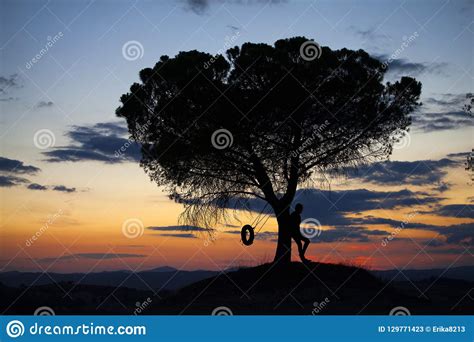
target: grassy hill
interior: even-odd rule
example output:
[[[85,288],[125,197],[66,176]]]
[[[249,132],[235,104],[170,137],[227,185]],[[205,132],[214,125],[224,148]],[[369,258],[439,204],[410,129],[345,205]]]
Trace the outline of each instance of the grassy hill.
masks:
[[[407,295],[395,289],[366,270],[360,268],[342,265],[315,263],[304,264],[295,262],[285,266],[276,266],[272,264],[266,264],[220,275],[200,281],[185,287],[152,306],[149,313],[188,314],[209,314],[217,306],[225,306],[231,309],[234,314],[294,314],[299,315],[318,314],[388,314],[393,307],[399,306],[428,307],[428,301]]]

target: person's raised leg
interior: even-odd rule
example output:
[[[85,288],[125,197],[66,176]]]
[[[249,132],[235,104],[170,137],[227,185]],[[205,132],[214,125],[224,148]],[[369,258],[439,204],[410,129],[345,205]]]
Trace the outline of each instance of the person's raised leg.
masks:
[[[304,261],[304,256],[302,244],[301,239],[295,238],[294,239],[294,240],[296,243],[298,247],[298,249],[299,255],[302,261]]]
[[[309,238],[305,237],[302,239],[304,242],[303,251],[303,255],[305,254],[308,247],[310,243],[310,242]]]
[[[303,236],[302,241],[304,241],[304,246],[302,248],[302,260],[306,262],[310,260],[305,257],[305,255],[306,251],[310,243],[310,240],[308,238],[304,237]]]

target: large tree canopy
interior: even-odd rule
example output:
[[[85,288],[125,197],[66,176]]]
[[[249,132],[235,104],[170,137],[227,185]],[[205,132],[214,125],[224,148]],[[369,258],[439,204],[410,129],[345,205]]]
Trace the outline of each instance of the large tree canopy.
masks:
[[[319,58],[309,60],[301,55],[301,47],[308,40],[302,36],[278,41],[273,45],[248,43],[229,49],[225,56],[195,51],[181,52],[173,58],[162,56],[154,67],[140,71],[140,82],[132,85],[129,93],[123,95],[116,115],[126,118],[131,137],[142,145],[142,165],[147,173],[158,185],[166,187],[171,197],[185,204],[184,218],[190,223],[211,226],[222,217],[224,210],[237,198],[257,197],[267,201],[275,211],[279,224],[279,239],[276,258],[290,259],[291,242],[287,230],[288,209],[294,198],[298,185],[325,173],[388,157],[395,142],[402,137],[410,123],[409,113],[417,107],[422,85],[413,78],[405,77],[394,83],[383,83],[386,66],[362,50],[333,50],[323,47]],[[219,142],[229,142],[219,147]]]

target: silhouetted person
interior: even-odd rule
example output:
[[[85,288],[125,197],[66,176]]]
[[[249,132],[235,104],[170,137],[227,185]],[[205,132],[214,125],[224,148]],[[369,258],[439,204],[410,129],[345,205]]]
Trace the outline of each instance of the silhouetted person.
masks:
[[[300,230],[301,218],[301,214],[303,210],[303,204],[297,203],[295,207],[295,211],[290,215],[291,234],[298,247],[299,256],[303,262],[308,262],[309,260],[305,258],[305,253],[309,245],[310,241],[308,238],[302,235]],[[302,245],[302,241],[304,242],[304,246]]]

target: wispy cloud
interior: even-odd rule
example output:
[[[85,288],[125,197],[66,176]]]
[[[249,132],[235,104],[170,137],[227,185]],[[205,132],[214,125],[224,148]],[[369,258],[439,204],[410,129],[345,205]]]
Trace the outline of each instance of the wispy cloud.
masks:
[[[390,62],[388,65],[388,72],[394,76],[417,76],[423,73],[426,73],[439,75],[444,72],[447,67],[448,67],[448,63],[442,62],[414,62],[404,58],[398,58],[392,60],[389,54],[374,54],[373,56],[377,59],[383,62],[390,60]]]
[[[41,185],[37,183],[32,183],[28,185],[27,188],[31,190],[36,190],[43,191],[48,189],[48,187]]]
[[[168,237],[183,238],[196,238],[196,236],[194,234],[190,233],[164,233],[162,234],[158,234],[158,236]]]
[[[148,229],[158,231],[195,231],[193,232],[199,231],[197,232],[205,231],[209,231],[208,229],[201,227],[189,225],[177,225],[173,226],[151,226],[146,228]]]
[[[364,29],[359,28],[353,25],[349,26],[349,31],[360,37],[362,39],[366,41],[383,40],[390,40],[392,39],[388,36],[382,33],[374,27],[370,28]]]
[[[74,126],[65,134],[71,141],[70,145],[55,148],[42,153],[47,157],[46,161],[51,162],[68,162],[91,161],[97,161],[111,164],[120,163],[128,161],[138,162],[141,156],[139,145],[125,138],[128,131],[124,123],[120,122],[107,122],[103,123],[99,123],[89,126]],[[124,150],[118,157],[117,151]]]
[[[1,157],[0,158],[0,172],[18,173],[23,174],[35,174],[41,171],[40,168],[30,165],[25,165],[23,161]]]
[[[430,132],[444,130],[449,130],[470,127],[474,126],[474,118],[468,115],[464,112],[460,110],[456,111],[446,112],[418,112],[412,116],[413,123],[413,127],[417,130],[425,132]]]
[[[349,216],[351,214],[380,209],[387,210],[432,205],[439,203],[443,198],[439,196],[430,195],[425,192],[418,192],[405,189],[394,191],[379,191],[364,189],[340,190],[299,189],[296,194],[295,201],[303,204],[304,208],[302,215],[302,219],[309,218],[317,218],[323,226],[349,226],[354,224],[354,219]],[[246,201],[247,205],[240,204],[238,200],[232,201],[227,207],[253,211],[257,213],[261,212],[265,204],[262,200],[254,199]],[[273,212],[269,211],[269,214],[273,216]]]
[[[474,246],[474,223],[469,223],[465,224],[453,225],[445,227],[434,227],[432,230],[436,231],[442,235],[446,238],[446,243],[451,244],[460,244],[468,246]]]
[[[0,175],[0,187],[11,187],[30,182],[28,180],[24,178],[11,175]]]
[[[76,191],[76,188],[70,188],[63,185],[55,185],[57,186],[53,186],[52,190],[62,192],[71,193]]]
[[[448,205],[445,205],[438,207],[430,213],[437,215],[449,217],[465,218],[469,218],[474,219],[474,204],[452,204]]]
[[[23,161],[1,157],[0,158],[0,187],[11,187],[31,182],[28,179],[24,178],[24,175],[34,175],[41,171],[40,169],[34,166],[30,165],[25,165]]]
[[[9,96],[10,92],[10,90],[17,88],[21,88],[22,86],[19,79],[18,74],[13,74],[9,76],[0,76],[0,101],[3,102],[9,102],[18,99],[12,96]]]
[[[207,12],[211,5],[216,4],[224,4],[222,3],[241,5],[266,4],[266,3],[273,4],[279,4],[287,1],[285,0],[243,0],[245,1],[239,0],[184,0],[183,2],[185,10],[191,11],[198,15],[202,15]]]
[[[37,103],[35,107],[39,109],[42,108],[46,108],[55,106],[53,105],[55,104],[51,101],[41,101]]]
[[[9,76],[0,76],[0,94],[6,94],[8,89],[11,88],[19,88],[22,86],[19,81],[18,74],[13,74]]]
[[[435,96],[429,97],[424,100],[424,104],[434,105],[452,110],[459,109],[463,107],[467,100],[466,94],[461,94],[446,93],[442,94],[438,94],[435,98]]]
[[[399,161],[392,161],[380,162],[349,170],[349,177],[375,184],[384,185],[398,185],[402,184],[419,185],[435,184],[440,182],[447,173],[447,168],[452,167],[456,167],[461,164],[450,159],[445,158],[440,160]]]
[[[28,179],[23,177],[24,175],[33,176],[40,172],[40,168],[30,165],[25,165],[23,161],[1,157],[0,158],[0,187],[11,187],[25,184],[27,189],[32,190],[44,191],[50,189],[56,191],[66,192],[70,193],[76,191],[76,189],[67,187],[63,185],[46,186],[37,183],[33,183]]]

